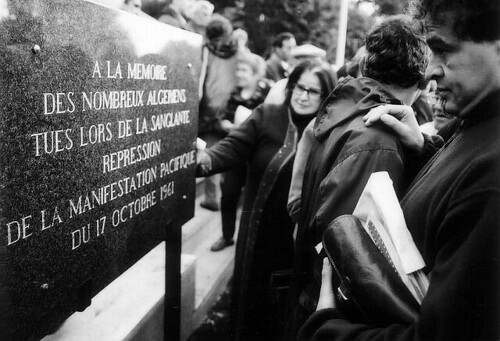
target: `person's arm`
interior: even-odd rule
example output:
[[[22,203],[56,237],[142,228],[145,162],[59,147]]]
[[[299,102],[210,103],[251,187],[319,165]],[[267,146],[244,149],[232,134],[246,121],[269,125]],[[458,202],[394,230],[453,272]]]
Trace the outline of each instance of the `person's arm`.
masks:
[[[370,126],[378,122],[380,122],[391,128],[398,137],[404,147],[417,153],[424,151],[424,137],[420,130],[419,126],[412,108],[410,106],[402,105],[389,105],[382,105],[372,109],[365,115],[364,119],[366,126]]]
[[[436,136],[430,136],[421,133],[419,126],[412,108],[404,105],[381,105],[369,111],[364,117],[365,125],[370,126],[381,123],[390,128],[398,138],[405,149],[407,150],[408,162],[407,166],[409,174],[416,175],[418,172],[444,144],[443,138]]]
[[[247,120],[223,139],[200,155],[200,162],[197,168],[197,176],[208,176],[223,172],[235,166],[243,164],[248,161],[258,145],[261,134],[264,129],[263,124],[263,107],[260,106],[255,109]]]

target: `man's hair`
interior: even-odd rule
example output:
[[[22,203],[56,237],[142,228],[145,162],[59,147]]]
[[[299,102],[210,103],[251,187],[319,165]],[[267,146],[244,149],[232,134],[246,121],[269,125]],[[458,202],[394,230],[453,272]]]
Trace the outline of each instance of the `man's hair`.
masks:
[[[462,40],[470,40],[476,42],[492,41],[500,39],[500,0],[412,0],[410,8],[410,13],[417,19],[422,19],[429,24],[443,24],[446,14],[451,13],[454,21],[452,25],[453,30],[456,37]]]
[[[423,27],[420,22],[413,21],[410,17],[402,15],[389,17],[379,24],[374,27],[368,34],[366,38],[366,56],[363,64],[361,62],[361,71],[364,76],[372,78],[382,83],[387,84],[396,85],[404,88],[408,88],[414,85],[422,83],[424,79],[425,70],[428,63],[428,50],[424,35]]]
[[[283,46],[283,42],[287,40],[294,39],[294,35],[292,33],[288,32],[282,32],[276,36],[272,44],[273,47],[276,48],[280,48]]]
[[[293,70],[290,75],[286,87],[286,92],[285,103],[289,104],[291,100],[292,92],[296,84],[304,72],[309,71],[313,73],[313,74],[317,76],[321,86],[321,91],[323,92],[322,99],[326,98],[336,85],[337,81],[336,75],[331,67],[328,63],[322,61],[314,60],[304,60],[297,65]]]

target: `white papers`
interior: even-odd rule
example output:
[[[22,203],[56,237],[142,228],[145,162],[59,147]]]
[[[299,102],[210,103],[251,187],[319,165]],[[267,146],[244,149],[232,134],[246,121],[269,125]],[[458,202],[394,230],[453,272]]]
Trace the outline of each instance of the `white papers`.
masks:
[[[237,127],[238,126],[242,123],[249,117],[252,112],[253,111],[241,105],[240,105],[236,108],[234,116],[234,123]]]
[[[408,230],[399,202],[393,188],[392,181],[386,171],[372,173],[353,213],[357,217],[365,224],[369,215],[373,215],[384,226],[391,237],[402,263],[404,269],[407,274],[423,268],[425,264],[419,252],[414,243],[411,235]]]
[[[421,302],[427,290],[429,283],[422,270],[426,265],[420,253],[416,247],[406,225],[401,207],[393,188],[391,180],[387,172],[376,172],[371,175],[363,192],[353,213],[361,222],[374,241],[377,246],[386,257],[389,253],[391,260],[388,261],[394,265],[403,280],[418,302]],[[383,248],[387,251],[385,255]]]
[[[206,149],[206,145],[207,145],[206,141],[203,140],[198,137],[196,141],[196,149],[200,151]]]

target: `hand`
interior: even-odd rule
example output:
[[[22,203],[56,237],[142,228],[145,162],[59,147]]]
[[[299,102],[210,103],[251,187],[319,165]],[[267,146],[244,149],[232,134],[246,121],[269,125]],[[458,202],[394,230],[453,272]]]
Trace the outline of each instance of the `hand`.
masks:
[[[334,292],[332,286],[332,267],[327,257],[323,259],[322,276],[322,280],[319,298],[318,303],[316,310],[331,308],[335,308],[335,297]]]
[[[224,132],[229,132],[233,130],[236,127],[234,123],[233,123],[228,120],[222,120],[221,123],[221,127]]]
[[[196,155],[196,161],[197,165],[201,164],[204,157],[206,153],[204,150],[197,150]]]
[[[413,110],[410,106],[400,105],[389,105],[382,105],[372,109],[363,118],[366,126],[370,126],[380,121],[393,130],[396,134],[403,145],[407,148],[416,152],[420,152],[423,151],[424,145],[424,138],[421,132]]]
[[[205,141],[198,137],[196,141],[196,151],[197,149],[196,158],[197,164],[200,164],[202,159],[202,157],[206,148],[207,143]]]
[[[212,165],[210,156],[207,154],[205,150],[198,150],[197,153],[197,176],[204,176],[209,172],[212,170]]]

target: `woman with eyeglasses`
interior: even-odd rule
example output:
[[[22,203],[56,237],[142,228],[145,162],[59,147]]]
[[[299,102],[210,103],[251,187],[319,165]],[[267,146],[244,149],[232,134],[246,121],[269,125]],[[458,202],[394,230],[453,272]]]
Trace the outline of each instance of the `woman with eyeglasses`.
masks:
[[[276,311],[286,294],[272,288],[274,282],[284,279],[285,283],[276,283],[275,287],[286,287],[287,276],[280,277],[293,264],[294,244],[292,235],[293,225],[286,208],[294,157],[297,144],[305,127],[316,115],[324,98],[332,91],[336,83],[336,77],[329,65],[314,61],[304,61],[296,66],[290,76],[287,84],[285,102],[280,105],[265,104],[258,106],[246,120],[237,128],[211,148],[199,152],[197,176],[208,176],[225,171],[245,163],[249,164],[237,242],[235,264],[232,286],[231,315],[231,325],[234,333],[232,339],[252,339],[275,340],[283,327],[283,321],[279,321],[280,311]]]

